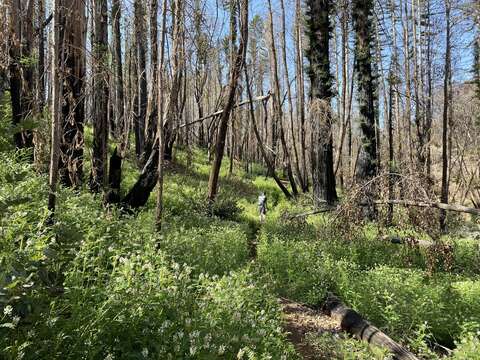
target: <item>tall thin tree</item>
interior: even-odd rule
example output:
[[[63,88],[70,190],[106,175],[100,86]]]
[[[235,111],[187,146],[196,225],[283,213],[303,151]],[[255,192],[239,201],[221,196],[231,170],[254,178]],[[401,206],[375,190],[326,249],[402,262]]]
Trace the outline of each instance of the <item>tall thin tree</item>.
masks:
[[[90,182],[90,187],[92,191],[97,192],[104,188],[106,180],[107,154],[108,128],[108,77],[107,73],[108,59],[108,25],[107,0],[93,0],[94,11],[93,46],[94,65],[93,82],[93,111],[94,115],[93,124],[93,142],[92,165],[92,170]]]
[[[355,51],[356,61],[355,63],[358,88],[358,95],[359,117],[361,133],[361,145],[356,173],[356,178],[358,182],[365,182],[376,176],[378,167],[377,151],[375,109],[375,100],[377,92],[372,66],[373,36],[372,22],[373,0],[354,0],[353,4],[355,39]],[[370,218],[375,216],[375,210],[373,205],[367,208],[367,214]],[[374,192],[367,191],[365,200],[370,202]]]
[[[218,190],[218,183],[221,165],[225,148],[225,143],[230,115],[233,108],[236,95],[238,80],[245,62],[245,58],[248,39],[248,8],[249,4],[248,0],[240,0],[240,37],[238,48],[235,55],[234,65],[230,70],[230,76],[227,95],[223,111],[220,117],[215,150],[215,156],[210,173],[207,199],[211,202],[215,201]],[[229,35],[233,37],[234,33]]]

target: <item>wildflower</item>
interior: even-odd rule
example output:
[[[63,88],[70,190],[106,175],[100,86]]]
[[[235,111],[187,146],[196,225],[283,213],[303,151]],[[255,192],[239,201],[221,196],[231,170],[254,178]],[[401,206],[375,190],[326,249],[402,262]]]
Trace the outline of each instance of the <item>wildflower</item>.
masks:
[[[225,345],[221,345],[218,350],[218,355],[222,355],[224,354],[226,349]]]
[[[11,305],[7,305],[4,309],[3,311],[4,315],[9,316],[11,316],[13,309],[13,307]]]
[[[239,350],[237,354],[237,359],[242,359],[245,353],[245,351],[243,348]]]
[[[147,348],[143,348],[142,351],[142,355],[145,359],[146,357],[147,359],[149,352]]]
[[[195,355],[195,354],[197,350],[195,346],[191,346],[190,349],[190,353],[192,356]]]
[[[15,326],[19,323],[20,319],[20,317],[16,316],[14,317],[13,317],[12,321]]]
[[[211,334],[207,334],[205,337],[205,340],[208,344],[210,342],[212,338]]]
[[[113,360],[114,358],[112,354],[108,353],[104,360]]]

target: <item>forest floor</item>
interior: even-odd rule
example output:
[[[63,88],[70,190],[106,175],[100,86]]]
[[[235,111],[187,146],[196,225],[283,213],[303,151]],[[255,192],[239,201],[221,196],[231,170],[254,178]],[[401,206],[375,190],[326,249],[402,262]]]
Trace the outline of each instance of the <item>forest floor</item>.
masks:
[[[372,348],[343,334],[329,317],[317,311],[327,292],[331,291],[381,329],[425,359],[437,359],[443,356],[431,350],[433,342],[455,349],[450,359],[480,359],[480,343],[477,332],[480,328],[480,255],[478,241],[461,235],[451,235],[442,239],[451,245],[451,253],[434,253],[422,247],[396,245],[384,240],[384,236],[393,235],[430,240],[422,230],[408,225],[387,229],[379,224],[351,224],[345,219],[335,222],[329,214],[321,214],[302,219],[290,219],[284,215],[300,213],[310,208],[309,196],[302,196],[294,202],[286,201],[272,180],[264,176],[264,168],[254,164],[247,173],[242,164],[235,161],[233,174],[228,173],[228,158],[224,162],[221,173],[220,193],[211,214],[206,214],[205,197],[210,166],[204,151],[196,149],[191,152],[177,150],[173,164],[169,164],[165,182],[165,215],[161,236],[154,232],[155,198],[151,196],[145,208],[133,216],[125,216],[115,210],[105,212],[100,198],[86,191],[60,188],[55,228],[44,228],[47,192],[45,175],[39,175],[19,156],[0,152],[1,269],[0,318],[0,357],[42,359],[114,358],[191,359],[241,358],[252,359],[388,359],[384,350]],[[136,180],[139,171],[132,161],[125,161],[123,169],[122,193],[126,192]],[[269,210],[264,224],[259,224],[256,201],[261,190],[267,194]],[[398,210],[398,222],[412,215]]]

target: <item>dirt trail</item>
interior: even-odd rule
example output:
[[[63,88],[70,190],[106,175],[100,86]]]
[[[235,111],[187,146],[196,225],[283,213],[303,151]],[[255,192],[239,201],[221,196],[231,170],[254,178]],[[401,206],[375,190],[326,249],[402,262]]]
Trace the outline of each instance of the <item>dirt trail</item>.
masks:
[[[307,343],[306,338],[307,334],[311,333],[320,334],[328,332],[334,334],[341,333],[341,330],[329,316],[323,314],[322,312],[313,310],[299,303],[294,302],[284,298],[280,298],[279,301],[282,309],[284,330],[288,333],[288,338],[293,344],[298,352],[303,358],[308,360],[319,359],[324,359]]]

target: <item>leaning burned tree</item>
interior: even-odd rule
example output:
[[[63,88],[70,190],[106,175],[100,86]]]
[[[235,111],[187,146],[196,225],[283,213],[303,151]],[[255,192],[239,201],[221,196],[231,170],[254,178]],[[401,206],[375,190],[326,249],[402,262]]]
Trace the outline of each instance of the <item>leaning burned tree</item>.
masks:
[[[218,182],[221,164],[224,154],[227,131],[231,112],[234,106],[235,97],[236,93],[238,80],[245,62],[246,51],[248,38],[248,0],[240,0],[239,6],[241,14],[240,41],[238,47],[230,73],[228,92],[224,108],[220,118],[218,129],[217,139],[215,149],[215,155],[210,174],[208,188],[208,199],[211,203],[215,200],[218,189]],[[234,37],[233,33],[230,37]]]

